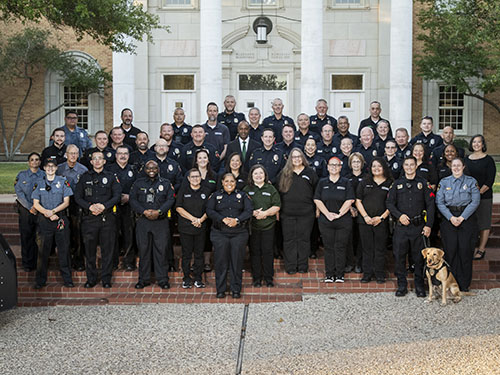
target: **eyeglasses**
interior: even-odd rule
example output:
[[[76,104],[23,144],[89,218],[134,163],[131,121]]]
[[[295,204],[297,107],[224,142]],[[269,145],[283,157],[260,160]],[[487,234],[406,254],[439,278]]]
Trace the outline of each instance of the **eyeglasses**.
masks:
[[[104,160],[104,158],[102,157],[93,157],[92,160]]]
[[[395,146],[385,146],[386,149],[394,149],[397,147]]]
[[[341,164],[328,164],[328,166],[333,167],[341,167]]]

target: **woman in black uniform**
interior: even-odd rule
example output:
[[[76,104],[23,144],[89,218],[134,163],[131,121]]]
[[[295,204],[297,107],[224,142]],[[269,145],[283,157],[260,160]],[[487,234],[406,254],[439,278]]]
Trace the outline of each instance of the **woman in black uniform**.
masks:
[[[424,178],[430,184],[432,188],[435,192],[438,181],[438,176],[435,168],[433,164],[429,161],[428,157],[429,153],[426,146],[422,143],[415,143],[412,148],[412,156],[416,157],[417,163],[417,168],[416,175]]]
[[[314,196],[314,202],[320,212],[319,223],[320,232],[323,238],[325,255],[325,267],[326,275],[325,282],[329,283],[334,282],[344,283],[344,276],[347,245],[351,234],[352,220],[350,213],[351,204],[354,202],[355,196],[352,186],[347,178],[339,176],[342,166],[340,159],[336,157],[332,157],[328,163],[328,167],[329,177],[320,180],[317,186]]]
[[[304,153],[307,161],[310,167],[315,171],[318,176],[318,178],[322,178],[326,176],[326,160],[321,156],[317,154],[317,148],[316,141],[312,138],[308,138],[305,143],[304,148]]]
[[[443,158],[441,162],[437,167],[438,179],[439,181],[445,177],[449,177],[452,173],[451,168],[451,161],[458,157],[458,150],[455,145],[449,144],[444,148],[443,153]]]
[[[249,235],[248,230],[248,221],[252,218],[253,209],[252,204],[246,193],[236,189],[236,180],[231,173],[226,173],[222,179],[223,189],[215,192],[210,198],[208,202],[206,211],[212,222],[211,240],[214,246],[214,258],[217,294],[216,298],[224,298],[226,290],[226,280],[229,267],[231,271],[231,277],[230,286],[233,298],[240,298],[242,285],[242,273],[244,254]]]
[[[206,202],[211,194],[206,187],[201,186],[201,172],[194,168],[188,171],[187,176],[189,184],[183,184],[177,193],[176,202],[176,210],[179,215],[178,222],[178,227],[182,249],[182,267],[184,275],[182,287],[186,289],[192,287],[193,281],[190,276],[191,270],[190,271],[191,260],[194,254],[193,275],[195,288],[204,288],[205,284],[202,282],[203,260],[203,253],[207,228]]]
[[[248,185],[244,189],[251,199],[253,208],[253,215],[251,223],[251,233],[249,242],[251,263],[252,263],[253,286],[260,287],[263,278],[268,287],[273,287],[273,262],[274,236],[276,219],[281,205],[280,195],[273,185],[268,182],[268,176],[264,166],[256,164],[250,169]]]
[[[483,258],[485,254],[485,249],[491,229],[492,205],[493,200],[492,189],[496,174],[496,166],[492,157],[487,154],[487,146],[484,136],[480,135],[476,135],[471,138],[469,149],[472,153],[465,159],[466,173],[475,178],[479,186],[481,197],[480,204],[476,211],[479,234],[479,245],[475,253],[474,259],[478,260]]]
[[[284,257],[285,269],[288,274],[294,274],[298,271],[305,274],[308,270],[308,258],[310,251],[310,238],[316,212],[313,200],[314,193],[318,178],[313,169],[309,167],[306,159],[302,151],[298,148],[293,148],[287,161],[279,177],[279,191],[281,195],[281,199],[282,207],[280,213],[280,218],[283,236]]]
[[[240,153],[234,152],[226,158],[225,171],[233,174],[236,179],[236,190],[243,190],[247,182],[248,177],[248,173],[244,169]],[[222,176],[225,173],[222,173],[218,181],[217,188],[218,190],[222,188]]]
[[[378,283],[385,283],[385,255],[387,248],[387,242],[389,234],[388,225],[388,218],[390,214],[385,203],[392,181],[392,174],[387,164],[383,158],[376,157],[371,162],[369,168],[369,175],[358,184],[356,195],[356,204],[359,214],[358,218],[360,234],[363,252],[363,269],[364,273],[361,283],[369,283],[374,276]]]

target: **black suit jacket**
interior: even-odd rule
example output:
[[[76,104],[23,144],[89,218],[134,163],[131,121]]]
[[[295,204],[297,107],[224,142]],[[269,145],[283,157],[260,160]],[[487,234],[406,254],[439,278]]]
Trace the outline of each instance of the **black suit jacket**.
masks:
[[[258,142],[248,137],[247,140],[247,144],[246,159],[243,161],[245,171],[249,171],[249,162],[250,156],[254,150],[262,146]],[[238,154],[242,155],[242,150],[241,150],[239,138],[238,138],[228,144],[226,154],[226,161],[228,161],[229,156],[233,153],[237,152]]]

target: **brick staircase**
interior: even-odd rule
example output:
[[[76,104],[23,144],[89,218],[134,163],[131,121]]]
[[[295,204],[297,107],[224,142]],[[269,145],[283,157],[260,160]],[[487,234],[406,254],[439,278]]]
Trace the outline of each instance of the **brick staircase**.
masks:
[[[104,289],[99,284],[90,290],[83,287],[86,280],[85,272],[73,272],[74,289],[62,287],[62,280],[59,274],[56,256],[50,258],[48,280],[47,286],[39,291],[34,289],[34,272],[26,273],[20,266],[20,239],[18,230],[17,219],[13,204],[1,203],[0,208],[0,231],[9,242],[17,257],[18,263],[18,288],[19,306],[76,305],[107,304],[174,303],[244,303],[300,301],[307,295],[318,294],[380,292],[393,292],[396,288],[396,281],[393,274],[393,265],[391,252],[387,251],[387,260],[388,278],[386,284],[378,284],[374,281],[366,284],[359,281],[362,275],[353,273],[346,274],[344,283],[324,284],[324,260],[319,252],[320,258],[309,261],[309,272],[305,274],[288,275],[284,270],[283,260],[275,260],[275,288],[266,287],[256,288],[252,286],[251,272],[244,272],[243,280],[242,299],[234,300],[230,297],[221,300],[215,298],[215,276],[213,271],[203,275],[207,287],[203,289],[182,289],[182,272],[169,272],[171,286],[171,290],[163,290],[154,284],[138,291],[134,287],[138,277],[137,271],[130,272],[118,270],[113,273],[113,285],[111,289]],[[500,205],[494,205],[492,234],[489,241],[489,247],[485,259],[474,262],[472,289],[483,289],[500,288]],[[175,246],[177,269],[180,269],[180,246]],[[244,269],[250,269],[247,261]],[[412,285],[412,278],[410,274],[410,288]]]

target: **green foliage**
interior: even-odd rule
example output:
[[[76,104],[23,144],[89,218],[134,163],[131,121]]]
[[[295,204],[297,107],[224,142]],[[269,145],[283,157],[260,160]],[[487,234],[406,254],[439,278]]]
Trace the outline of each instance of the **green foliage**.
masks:
[[[0,102],[0,121],[4,151],[9,161],[18,152],[28,133],[33,127],[51,113],[62,107],[64,103],[50,109],[29,124],[21,124],[22,113],[32,89],[34,79],[40,77],[40,74],[48,70],[58,72],[63,79],[64,85],[74,87],[81,91],[89,93],[99,93],[112,78],[110,73],[100,67],[95,60],[80,59],[59,49],[51,40],[51,35],[50,31],[31,28],[26,28],[4,40],[0,40],[0,79],[12,84],[18,85],[25,81],[26,90],[23,98],[18,107],[12,131],[8,134],[3,114],[4,112],[2,104]]]
[[[500,111],[498,104],[486,99],[484,95],[495,91],[500,87],[500,1],[496,0],[419,0],[424,6],[418,15],[418,23],[422,31],[417,35],[417,39],[423,42],[423,51],[417,55],[415,60],[419,74],[426,79],[442,81],[450,85],[456,86],[458,91],[485,101]]]
[[[152,29],[161,28],[158,17],[149,13],[143,9],[142,5],[128,0],[1,0],[0,5],[0,18],[6,21],[11,20],[30,21],[39,22],[46,19],[55,28],[66,26],[71,27],[76,33],[78,39],[82,39],[84,35],[88,35],[98,42],[111,48],[115,51],[128,52],[133,52],[136,47],[130,38],[141,41],[145,39],[152,42]]]

